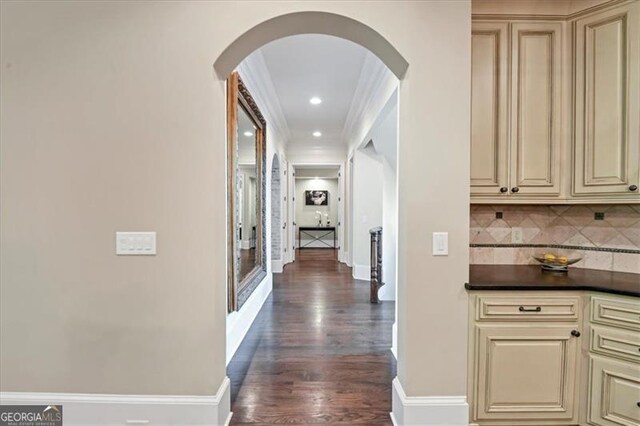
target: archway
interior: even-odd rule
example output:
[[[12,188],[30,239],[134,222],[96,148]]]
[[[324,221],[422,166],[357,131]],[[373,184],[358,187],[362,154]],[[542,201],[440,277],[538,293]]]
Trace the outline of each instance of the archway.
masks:
[[[307,11],[282,15],[265,21],[255,26],[240,36],[225,49],[214,63],[215,70],[221,80],[225,80],[232,71],[251,53],[265,44],[283,37],[304,34],[321,34],[330,35],[348,40],[365,47],[378,57],[395,75],[399,80],[403,79],[408,67],[408,63],[402,55],[380,34],[367,25],[348,17],[328,12]]]
[[[368,50],[379,59],[398,80],[403,80],[409,65],[402,55],[379,33],[363,23],[341,15],[325,12],[310,11],[292,13],[275,17],[258,24],[239,36],[223,51],[214,63],[214,68],[218,78],[223,80],[240,65],[243,60],[256,50],[273,41],[286,37],[305,34],[321,34],[341,38],[357,44]],[[281,167],[278,155],[274,153],[271,164],[271,239],[270,244],[272,272],[277,273],[282,271],[283,258],[282,205],[282,188],[280,171]],[[250,325],[255,317],[247,322],[247,330]],[[296,193],[288,195],[289,200]],[[391,378],[386,378],[390,386]],[[398,81],[394,79],[396,86]]]
[[[272,272],[277,273],[281,273],[283,268],[282,249],[282,205],[281,178],[280,163],[277,154],[274,154],[271,166],[271,192],[270,190],[271,204],[271,258]]]

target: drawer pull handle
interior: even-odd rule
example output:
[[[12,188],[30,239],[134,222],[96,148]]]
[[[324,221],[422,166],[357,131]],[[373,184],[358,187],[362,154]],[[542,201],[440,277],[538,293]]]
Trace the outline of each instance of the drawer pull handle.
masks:
[[[541,308],[542,307],[538,306],[534,308],[525,308],[524,306],[520,306],[519,309],[520,312],[541,312]]]
[[[572,336],[576,337],[580,337],[581,333],[577,330],[572,330],[571,333]]]

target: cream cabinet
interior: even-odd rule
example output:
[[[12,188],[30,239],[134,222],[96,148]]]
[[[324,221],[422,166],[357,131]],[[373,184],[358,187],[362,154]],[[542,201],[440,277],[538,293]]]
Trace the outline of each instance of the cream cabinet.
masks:
[[[640,10],[640,0],[622,0],[600,5],[568,16],[534,16],[535,12],[519,16],[474,16],[472,27],[472,51],[471,154],[470,179],[472,203],[640,203]]]
[[[640,141],[638,121],[640,117],[640,3],[636,1],[576,20],[574,28],[575,46],[575,134],[573,195],[578,197],[597,196],[616,198],[640,199],[637,188],[640,184]]]
[[[482,425],[575,425],[578,417],[577,403],[578,399],[576,382],[580,364],[581,316],[581,299],[574,295],[545,292],[478,292],[470,297],[469,394],[471,423]]]
[[[469,366],[468,396],[470,411],[470,424],[482,426],[543,425],[640,426],[640,298],[613,295],[595,292],[537,291],[471,291],[469,299]]]
[[[562,66],[562,22],[524,22],[515,23],[475,22],[472,33],[471,193],[473,197],[498,197],[507,198],[556,197],[560,195],[560,169],[561,141],[560,137]]]
[[[597,426],[640,426],[640,300],[622,297],[595,295],[591,297],[590,314],[589,371],[589,379],[587,401],[588,407],[587,420],[589,424]]]
[[[508,145],[507,98],[508,88],[507,84],[508,56],[508,23],[474,23],[472,33],[472,86],[471,147],[471,190],[473,195],[494,196],[508,190]]]

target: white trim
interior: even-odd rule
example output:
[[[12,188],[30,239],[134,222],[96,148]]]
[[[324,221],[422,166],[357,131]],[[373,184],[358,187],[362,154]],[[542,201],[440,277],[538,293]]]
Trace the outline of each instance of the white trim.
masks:
[[[372,53],[368,52],[362,67],[360,75],[341,135],[341,139],[348,145],[348,153],[359,146],[370,129],[381,110],[397,86],[399,81],[395,75]]]
[[[353,278],[356,279],[361,280],[370,281],[371,269],[372,268],[368,265],[362,265],[354,264],[352,267]]]
[[[58,393],[14,392],[0,392],[0,402],[4,405],[44,405],[59,404],[63,405],[64,424],[69,426],[76,425],[124,425],[129,424],[180,425],[209,425],[213,426],[228,425],[231,419],[230,404],[230,378],[225,377],[215,395],[137,395]]]
[[[393,411],[390,415],[394,425],[405,426],[423,425],[426,426],[457,426],[468,425],[469,409],[465,396],[433,396],[423,397],[407,396],[403,389],[399,380],[396,376],[393,381],[392,404]]]
[[[226,338],[227,342],[226,351],[226,365],[228,365],[249,330],[255,319],[272,290],[272,274],[267,274],[267,277],[259,284],[240,309],[227,315],[226,326]]]
[[[281,107],[277,93],[263,55],[261,51],[257,50],[245,58],[238,67],[238,71],[243,81],[261,110],[265,116],[269,126],[269,131],[277,134],[285,146],[291,139],[291,134],[284,114]],[[269,139],[274,140],[273,135]]]
[[[279,260],[272,260],[271,262],[272,268],[272,272],[275,273],[282,273],[283,271],[283,260],[281,259],[277,259]]]

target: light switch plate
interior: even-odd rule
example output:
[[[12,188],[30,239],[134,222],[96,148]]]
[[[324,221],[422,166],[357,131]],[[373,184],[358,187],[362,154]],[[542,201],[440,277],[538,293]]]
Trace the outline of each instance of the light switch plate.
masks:
[[[116,232],[116,255],[156,255],[156,232]]]
[[[433,256],[448,256],[448,232],[433,232]]]

